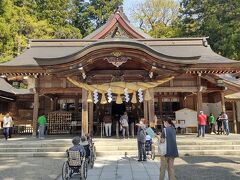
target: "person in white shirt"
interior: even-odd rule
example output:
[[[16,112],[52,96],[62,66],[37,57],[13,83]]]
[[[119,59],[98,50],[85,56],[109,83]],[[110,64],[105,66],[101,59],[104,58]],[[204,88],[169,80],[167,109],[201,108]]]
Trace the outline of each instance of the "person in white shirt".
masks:
[[[3,120],[3,131],[6,141],[8,139],[9,135],[9,130],[12,124],[12,118],[9,114],[8,112],[4,117]]]

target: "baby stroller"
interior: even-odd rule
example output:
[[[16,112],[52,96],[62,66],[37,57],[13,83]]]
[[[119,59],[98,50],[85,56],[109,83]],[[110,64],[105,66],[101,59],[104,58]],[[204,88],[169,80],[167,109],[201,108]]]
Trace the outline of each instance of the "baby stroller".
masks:
[[[86,180],[87,178],[88,167],[87,162],[85,158],[85,156],[81,155],[82,154],[78,151],[69,151],[68,149],[67,154],[68,161],[64,162],[62,169],[62,179],[65,180],[69,180],[75,172],[80,174],[80,179],[82,180]]]
[[[152,139],[150,135],[146,135],[146,137],[145,148],[147,157],[150,157],[148,158],[154,160],[155,158],[155,151],[151,150],[153,149],[152,144],[153,144]]]

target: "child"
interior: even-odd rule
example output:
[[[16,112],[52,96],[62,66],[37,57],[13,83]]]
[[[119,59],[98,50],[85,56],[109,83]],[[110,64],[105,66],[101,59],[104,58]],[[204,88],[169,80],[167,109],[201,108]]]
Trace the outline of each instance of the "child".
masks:
[[[150,155],[150,154],[152,150],[152,140],[151,136],[147,134],[146,136],[146,140],[145,144],[146,154],[149,155]]]

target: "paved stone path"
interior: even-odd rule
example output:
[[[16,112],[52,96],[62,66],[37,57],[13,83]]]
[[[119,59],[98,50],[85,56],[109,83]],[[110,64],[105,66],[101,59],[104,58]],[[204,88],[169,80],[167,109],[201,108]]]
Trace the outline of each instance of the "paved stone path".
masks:
[[[177,158],[175,162],[175,169],[177,180],[240,180],[240,156],[190,156],[186,157]],[[105,156],[103,157],[98,157],[95,164],[94,169],[89,169],[88,176],[88,180],[158,180],[159,174],[159,160],[144,162],[137,162],[136,158],[132,157],[115,157]],[[66,159],[65,158],[49,157],[0,157],[0,180],[61,180],[61,171],[63,163]],[[7,142],[0,138],[0,145],[13,144],[23,144],[30,143],[37,144],[60,143],[58,142],[69,144],[71,143],[71,136],[67,137],[49,137],[43,141],[38,141],[34,138],[21,136],[21,137],[11,139]],[[184,135],[178,136],[178,142],[189,141],[193,142],[210,141],[224,141],[228,142],[228,140],[236,141],[240,139],[240,135],[221,136],[213,135],[214,136],[209,135],[205,138],[196,139],[196,135]],[[79,175],[75,175],[71,180],[79,179]]]
[[[160,168],[158,160],[154,161],[150,160],[146,162],[138,162],[136,158],[132,157],[109,157],[105,158],[101,157],[99,158],[98,158],[93,169],[89,169],[88,174],[88,176],[87,180],[159,180],[159,168]],[[79,175],[74,175],[72,179],[72,180],[76,180],[79,179]],[[58,179],[58,180],[62,179],[60,175]]]
[[[177,158],[175,162],[175,169],[177,180],[239,180],[240,178],[240,168],[240,157],[238,156],[233,157],[225,156],[201,156],[193,157],[185,157]],[[94,169],[89,169],[88,176],[88,180],[158,180],[159,172],[159,161],[137,162],[135,158],[129,157],[130,158],[122,157],[98,157]],[[33,157],[29,158],[18,157],[14,158],[0,158],[0,180],[61,180],[61,171],[63,162],[67,160],[65,158]],[[79,175],[74,175],[73,180],[79,179]]]

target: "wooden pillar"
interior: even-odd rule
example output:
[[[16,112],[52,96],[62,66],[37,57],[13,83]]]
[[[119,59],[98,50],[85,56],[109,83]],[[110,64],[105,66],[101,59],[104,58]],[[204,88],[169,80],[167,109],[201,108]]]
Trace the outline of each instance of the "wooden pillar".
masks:
[[[74,102],[75,108],[74,112],[76,117],[77,117],[79,111],[78,106],[79,108],[79,101],[80,97],[79,96],[81,95],[77,94],[76,93],[76,98],[74,99],[75,101]]]
[[[197,111],[198,113],[203,110],[202,107],[203,109],[202,104],[202,92],[198,91],[197,94]]]
[[[186,108],[185,107],[184,98],[183,93],[180,93],[179,98],[180,105],[180,109]]]
[[[18,117],[19,115],[17,104],[19,103],[16,102],[13,102],[9,103],[9,109],[8,107],[9,111],[11,117],[12,115],[13,119],[14,117]]]
[[[237,124],[236,111],[236,106],[234,100],[232,103],[233,119],[234,130],[235,131],[233,132],[237,134],[238,133],[237,130]]]
[[[57,109],[57,105],[58,97],[52,97],[51,100],[51,111],[56,111]]]
[[[150,97],[151,95],[151,99],[152,100],[148,101],[148,113],[149,111],[148,115],[149,119],[148,117],[149,123],[150,126],[151,122],[154,122],[155,109],[154,106],[154,94],[153,89],[149,89]]]
[[[162,96],[162,94],[158,93],[159,109],[159,110],[160,113],[158,114],[162,115],[163,109]]]
[[[89,106],[89,132],[91,135],[92,137],[93,133],[93,103],[92,102],[88,104]]]
[[[226,110],[225,105],[225,101],[224,92],[222,91],[220,92],[221,98],[221,108],[222,112],[225,112]]]
[[[35,82],[34,97],[33,113],[33,130],[32,135],[35,136],[36,136],[37,132],[37,121],[38,117],[39,103],[39,94],[37,90],[38,84],[38,80],[36,77]]]
[[[82,89],[82,132],[81,134],[83,135],[87,133],[88,133],[88,110],[87,95],[87,91],[84,89]]]
[[[148,102],[146,101],[143,102],[144,110],[144,119],[148,120]]]
[[[54,111],[54,98],[52,98],[50,99],[51,107],[51,111]]]
[[[197,97],[197,111],[198,113],[203,110],[202,107],[203,109],[202,102],[202,92],[200,91],[202,91],[201,87],[202,89],[201,84],[201,75],[198,75],[197,78],[197,84],[198,88]]]

